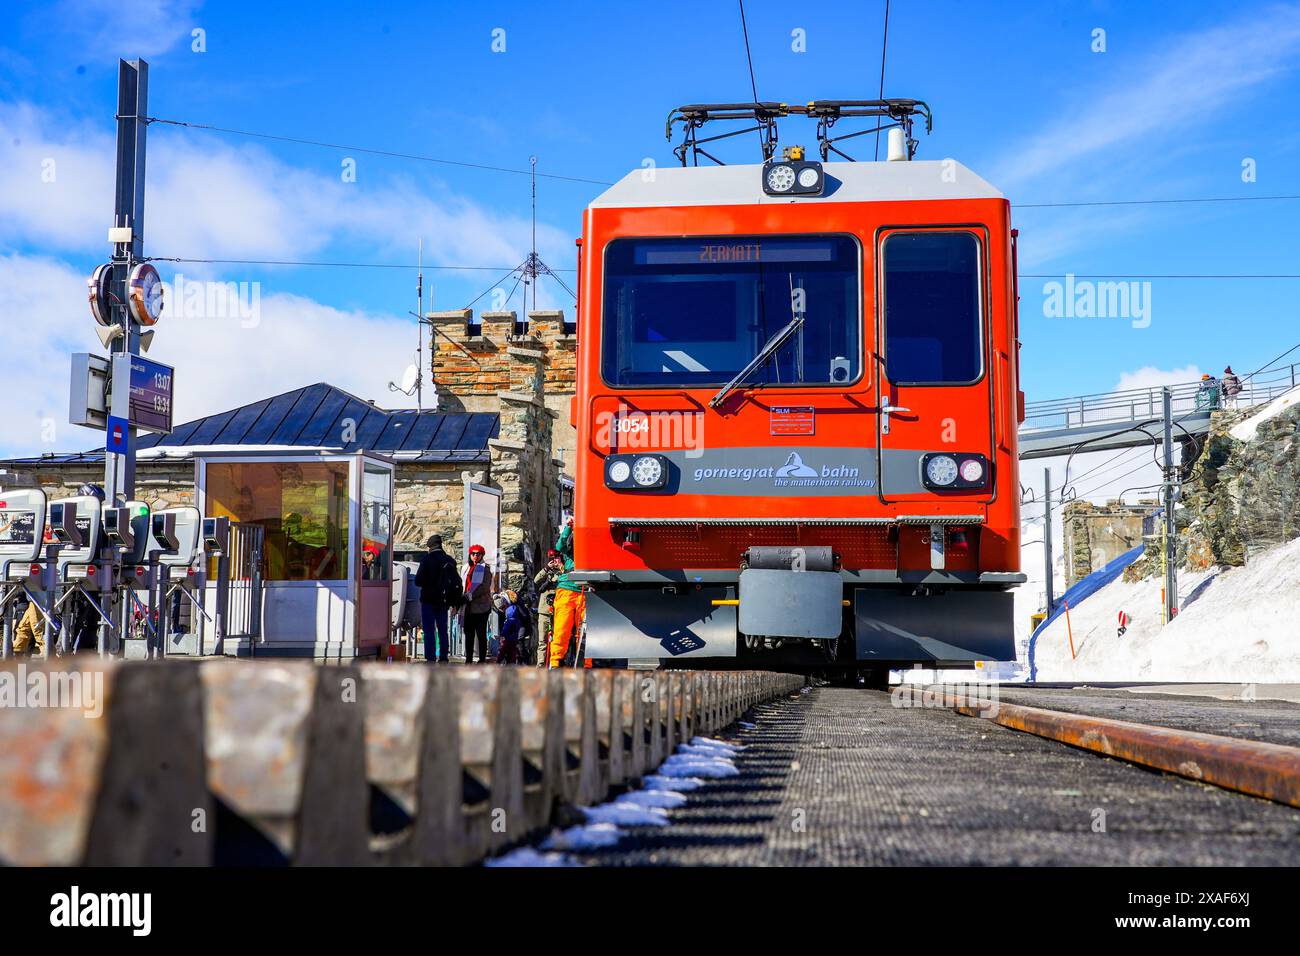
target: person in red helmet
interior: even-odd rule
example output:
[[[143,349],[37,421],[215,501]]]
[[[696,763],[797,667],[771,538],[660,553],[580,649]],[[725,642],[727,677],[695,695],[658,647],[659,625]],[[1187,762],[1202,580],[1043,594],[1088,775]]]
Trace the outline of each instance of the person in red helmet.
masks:
[[[492,597],[495,589],[492,572],[485,562],[485,550],[483,546],[476,544],[469,548],[467,565],[464,577],[464,595],[463,632],[465,636],[465,659],[467,664],[475,663],[476,650],[478,662],[487,664],[487,621],[493,608]]]
[[[380,554],[378,547],[373,544],[368,543],[363,546],[362,557],[362,580],[382,580],[382,565],[379,560]]]

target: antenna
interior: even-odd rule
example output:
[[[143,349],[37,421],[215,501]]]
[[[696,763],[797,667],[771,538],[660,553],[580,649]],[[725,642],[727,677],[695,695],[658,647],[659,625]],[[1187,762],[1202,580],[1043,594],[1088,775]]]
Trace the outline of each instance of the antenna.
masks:
[[[576,294],[540,257],[537,251],[536,229],[537,223],[536,156],[529,156],[531,171],[531,239],[530,252],[524,261],[501,281],[509,280],[510,275],[516,275],[525,285],[523,305],[526,313],[528,306],[529,285],[532,290],[532,307],[535,312],[537,305],[537,291],[540,277],[546,276],[551,278],[576,300]]]
[[[422,412],[423,346],[423,327],[426,321],[423,308],[422,238],[418,241],[417,264],[417,310],[413,314],[417,319],[417,362],[406,369],[403,375],[401,385],[390,381],[388,387],[390,391],[400,392],[409,396],[413,393],[417,396],[417,412]]]
[[[549,267],[540,257],[537,252],[536,231],[537,213],[536,192],[536,156],[530,156],[531,176],[531,244],[530,251],[525,260],[491,285],[468,303],[466,309],[495,289],[498,283],[505,284],[512,277],[516,277],[516,281],[505,301],[510,303],[521,280],[525,285],[523,304],[526,314],[528,303],[528,284],[532,286],[534,311],[537,304],[537,287],[541,276],[550,277],[576,301],[577,295],[572,288]],[[518,323],[512,334],[519,334],[519,328],[526,325],[526,319],[524,323]]]
[[[530,252],[521,269],[521,275],[525,285],[523,306],[526,311],[530,285],[532,290],[532,309],[536,311],[538,278],[542,273],[551,274],[549,270],[537,255],[536,240],[537,202],[536,183],[536,172],[537,156],[529,156],[531,185],[531,241]]]

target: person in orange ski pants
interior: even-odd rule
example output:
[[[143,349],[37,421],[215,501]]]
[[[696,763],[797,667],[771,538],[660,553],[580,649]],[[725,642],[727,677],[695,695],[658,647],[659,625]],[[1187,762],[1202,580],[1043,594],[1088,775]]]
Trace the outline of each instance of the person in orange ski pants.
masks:
[[[563,563],[564,571],[557,580],[554,601],[552,624],[552,636],[548,655],[550,668],[561,666],[568,651],[571,640],[576,641],[580,634],[586,608],[586,599],[582,583],[573,581],[570,575],[574,568],[573,549],[573,520],[570,516],[565,522],[555,548]],[[591,658],[586,658],[583,665],[588,668],[592,667]]]

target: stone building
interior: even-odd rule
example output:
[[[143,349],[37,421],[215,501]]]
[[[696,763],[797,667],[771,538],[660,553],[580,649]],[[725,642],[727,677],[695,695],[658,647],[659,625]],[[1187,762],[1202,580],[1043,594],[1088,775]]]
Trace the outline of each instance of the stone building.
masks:
[[[1062,513],[1065,543],[1066,587],[1071,586],[1126,552],[1143,543],[1145,537],[1153,532],[1153,515],[1160,508],[1157,501],[1143,501],[1133,504],[1125,504],[1118,500],[1112,500],[1101,506],[1085,500],[1075,500],[1066,504]]]
[[[561,461],[562,472],[573,475],[576,429],[571,422],[570,405],[576,389],[576,360],[577,338],[574,324],[566,322],[563,310],[528,312],[526,321],[520,322],[516,311],[484,312],[476,323],[471,309],[427,313],[432,327],[431,372],[440,411],[496,411],[500,392],[507,389],[517,361],[540,362],[544,406],[553,413],[551,456]]]
[[[325,383],[300,388],[177,426],[170,435],[143,435],[138,441],[136,497],[159,509],[195,503],[195,454],[214,449],[370,451],[395,461],[393,531],[397,543],[420,547],[431,532],[443,534],[448,551],[460,559],[464,553],[465,505],[471,483],[500,491],[499,543],[508,585],[520,590],[553,542],[562,509],[570,506],[572,482],[562,475],[575,446],[568,405],[573,392],[576,338],[561,312],[534,312],[522,327],[512,313],[485,313],[482,323],[472,323],[470,310],[433,314],[434,337],[432,369],[439,404],[436,411],[386,410]],[[40,485],[51,498],[70,496],[82,482],[102,484],[104,464],[102,450],[0,461],[0,486]]]

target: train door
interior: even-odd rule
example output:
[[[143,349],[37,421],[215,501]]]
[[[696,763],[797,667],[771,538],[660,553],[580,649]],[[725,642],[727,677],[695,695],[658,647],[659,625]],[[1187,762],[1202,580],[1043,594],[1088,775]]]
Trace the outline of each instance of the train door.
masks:
[[[881,230],[877,247],[877,309],[879,494],[887,504],[919,499],[933,501],[936,494],[982,501],[991,500],[993,441],[988,309],[987,231],[983,227],[899,228]]]

